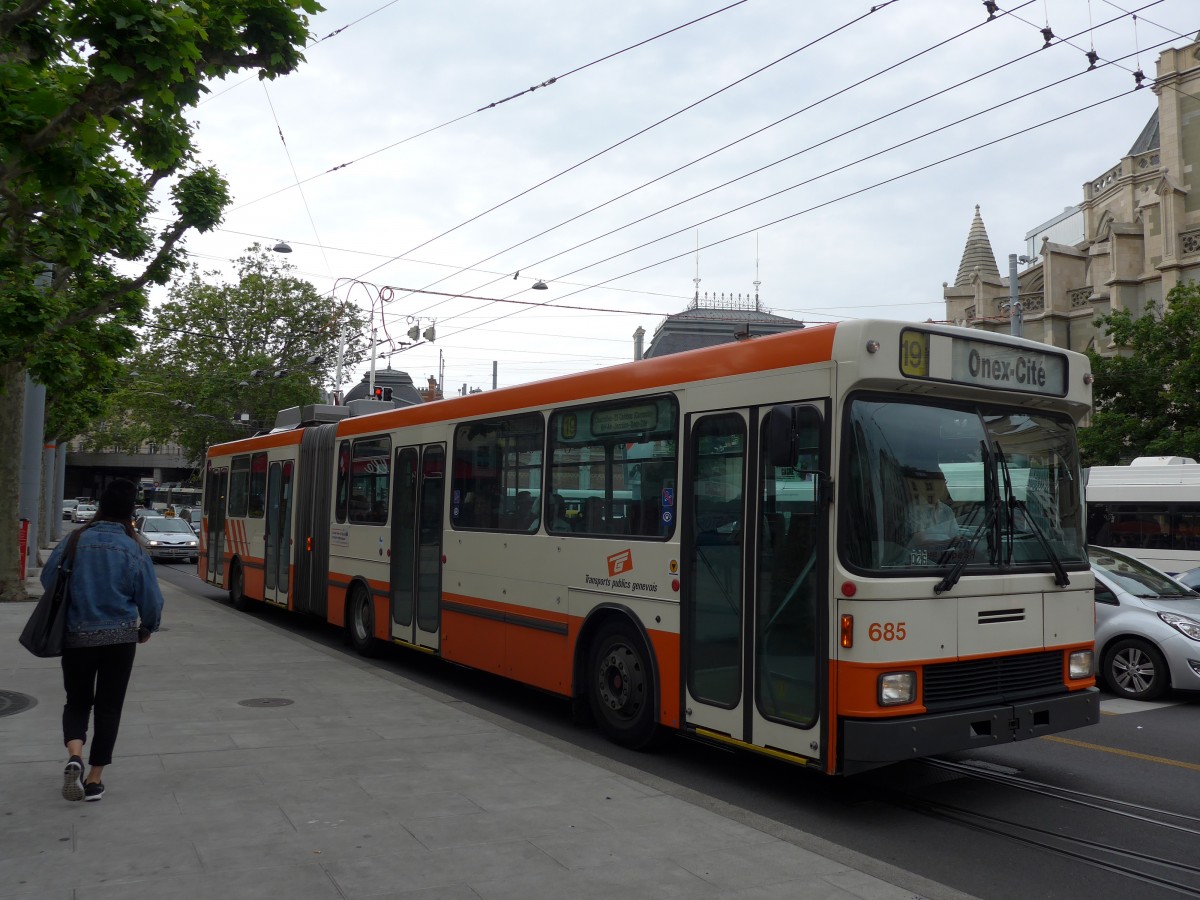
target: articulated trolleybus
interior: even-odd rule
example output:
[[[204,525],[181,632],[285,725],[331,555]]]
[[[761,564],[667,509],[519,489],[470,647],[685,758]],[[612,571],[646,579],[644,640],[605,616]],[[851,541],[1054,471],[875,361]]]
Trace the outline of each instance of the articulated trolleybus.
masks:
[[[643,747],[663,729],[845,775],[904,759],[1028,739],[1096,722],[1099,710],[1093,675],[1093,585],[1085,552],[1082,486],[1074,425],[1091,407],[1086,358],[1020,339],[940,326],[865,321],[817,327],[432,403],[354,415],[356,405],[285,410],[275,431],[209,449],[200,576],[229,590],[234,603],[261,601],[327,619],[365,654],[391,641],[586,703],[602,732],[620,744]]]

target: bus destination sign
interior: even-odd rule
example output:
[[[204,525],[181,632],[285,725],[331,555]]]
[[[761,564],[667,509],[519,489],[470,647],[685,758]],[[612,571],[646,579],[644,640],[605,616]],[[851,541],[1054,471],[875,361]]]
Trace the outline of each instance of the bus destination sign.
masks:
[[[1067,361],[1060,355],[963,338],[946,336],[906,329],[901,334],[900,371],[907,377],[926,378],[1055,396],[1066,395]]]

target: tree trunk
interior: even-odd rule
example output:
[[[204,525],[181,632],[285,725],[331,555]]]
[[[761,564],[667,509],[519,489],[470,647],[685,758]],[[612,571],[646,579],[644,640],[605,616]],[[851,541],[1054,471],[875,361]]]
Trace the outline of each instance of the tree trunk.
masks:
[[[27,599],[24,583],[19,573],[19,536],[18,505],[26,375],[24,366],[10,362],[0,369],[0,601],[21,601]],[[31,540],[35,554],[38,542]]]

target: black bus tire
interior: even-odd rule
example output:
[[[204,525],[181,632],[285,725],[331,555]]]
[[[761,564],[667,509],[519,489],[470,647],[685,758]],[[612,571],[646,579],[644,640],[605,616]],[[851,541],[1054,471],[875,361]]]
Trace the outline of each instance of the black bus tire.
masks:
[[[373,633],[373,608],[369,592],[360,584],[352,587],[346,609],[346,630],[350,644],[359,655],[369,657],[376,655],[378,648],[377,641]]]
[[[229,597],[231,605],[240,612],[246,610],[249,604],[249,600],[245,594],[244,572],[240,562],[232,562],[229,584]]]
[[[601,626],[590,645],[585,685],[592,715],[603,734],[614,743],[634,749],[645,749],[654,742],[658,731],[655,715],[655,680],[650,656],[642,639],[632,625],[621,619],[614,619]]]

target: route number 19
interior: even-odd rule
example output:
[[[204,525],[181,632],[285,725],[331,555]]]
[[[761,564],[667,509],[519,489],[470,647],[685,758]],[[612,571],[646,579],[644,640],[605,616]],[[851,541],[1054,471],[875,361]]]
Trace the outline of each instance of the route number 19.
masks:
[[[906,330],[901,333],[901,353],[900,366],[902,375],[921,377],[929,377],[929,334]]]

